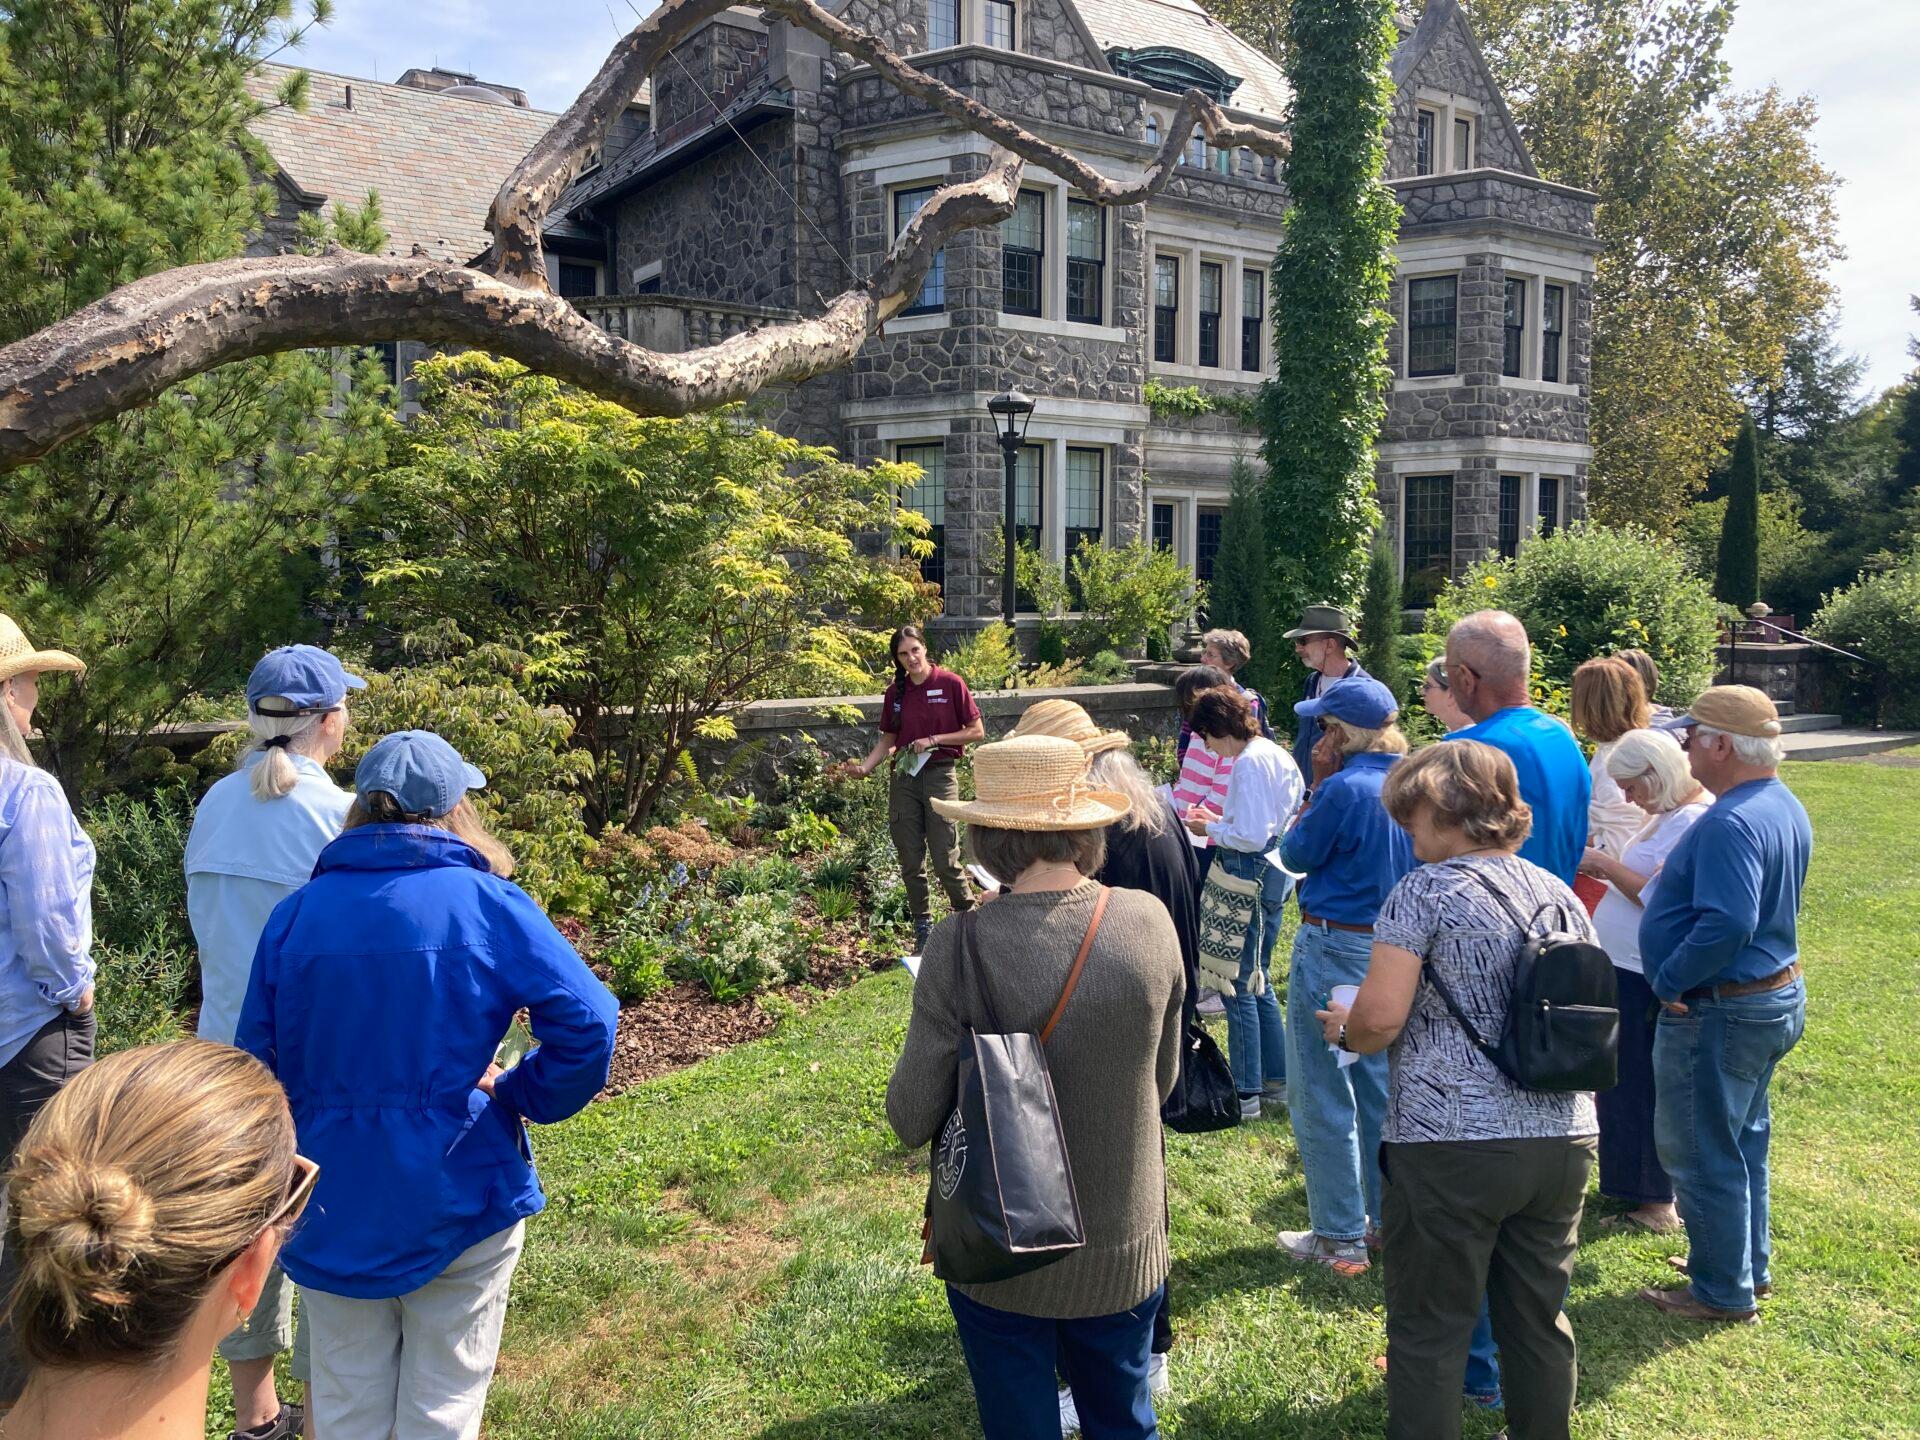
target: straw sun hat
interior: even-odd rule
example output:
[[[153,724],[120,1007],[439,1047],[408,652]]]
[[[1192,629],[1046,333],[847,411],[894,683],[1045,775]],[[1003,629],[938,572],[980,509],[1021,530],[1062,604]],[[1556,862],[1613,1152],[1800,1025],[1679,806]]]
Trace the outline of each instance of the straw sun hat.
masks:
[[[1107,751],[1129,747],[1132,741],[1125,732],[1100,730],[1086,710],[1077,703],[1062,699],[1046,699],[1031,705],[1022,715],[1011,734],[1015,737],[1036,735],[1063,738],[1075,742],[1089,758]]]
[[[978,747],[973,753],[976,800],[969,802],[932,799],[933,808],[943,817],[993,828],[1023,831],[1069,831],[1105,828],[1125,817],[1130,805],[1125,795],[1093,788],[1086,783],[1087,753],[1075,742],[1052,735],[1021,735]]]
[[[0,614],[0,683],[30,671],[63,671],[77,673],[85,671],[85,663],[65,651],[37,649],[10,616]]]

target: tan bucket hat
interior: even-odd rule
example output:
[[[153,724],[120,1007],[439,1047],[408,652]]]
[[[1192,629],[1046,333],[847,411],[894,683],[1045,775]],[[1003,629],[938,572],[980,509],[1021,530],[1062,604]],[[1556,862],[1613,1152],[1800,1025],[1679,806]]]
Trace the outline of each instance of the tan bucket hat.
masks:
[[[1026,831],[1071,831],[1104,828],[1124,818],[1130,807],[1126,797],[1116,792],[1093,789],[1086,781],[1088,755],[1078,744],[1057,736],[1026,735],[983,745],[972,752],[976,799],[970,802],[932,799],[932,806],[942,817],[1003,829]]]
[[[1075,702],[1055,698],[1036,702],[1024,711],[1009,737],[1038,735],[1064,738],[1077,744],[1089,758],[1100,753],[1131,746],[1130,736],[1121,731],[1102,731],[1082,706]]]
[[[10,616],[0,613],[0,682],[29,671],[58,671],[81,673],[86,669],[84,662],[64,651],[37,649]]]

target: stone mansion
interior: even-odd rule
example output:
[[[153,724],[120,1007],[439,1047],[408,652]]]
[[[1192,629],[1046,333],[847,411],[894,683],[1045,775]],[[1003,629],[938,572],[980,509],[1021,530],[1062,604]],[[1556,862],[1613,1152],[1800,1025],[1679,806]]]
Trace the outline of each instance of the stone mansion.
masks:
[[[1088,537],[1123,544],[1144,534],[1209,578],[1236,455],[1256,456],[1258,439],[1226,414],[1155,414],[1148,384],[1250,394],[1270,369],[1269,272],[1288,198],[1271,161],[1211,148],[1196,134],[1179,175],[1147,205],[1101,210],[1031,165],[1015,215],[949,244],[913,305],[843,369],[756,401],[765,423],[863,462],[898,457],[923,470],[909,500],[933,522],[937,550],[923,569],[945,592],[944,628],[973,628],[998,614],[993,543],[1004,507],[1001,457],[986,399],[1014,385],[1038,400],[1017,466],[1019,530],[1057,558]],[[1594,196],[1541,180],[1456,0],[1430,0],[1395,53],[1388,179],[1404,210],[1392,304],[1393,395],[1378,449],[1378,492],[1406,576],[1408,604],[1422,604],[1445,576],[1585,512]],[[935,186],[985,169],[989,145],[783,21],[742,5],[712,20],[665,59],[548,225],[549,267],[556,288],[611,331],[660,350],[679,350],[815,308],[869,272]],[[1117,176],[1140,172],[1185,88],[1198,87],[1236,114],[1281,119],[1289,96],[1281,69],[1187,0],[844,0],[837,8],[941,79]],[[310,110],[264,115],[257,127],[277,165],[282,217],[259,244],[271,249],[296,211],[380,195],[393,247],[467,261],[487,247],[482,218],[500,181],[552,119],[512,89],[433,69],[386,84],[315,73]],[[394,347],[397,378],[413,347]]]

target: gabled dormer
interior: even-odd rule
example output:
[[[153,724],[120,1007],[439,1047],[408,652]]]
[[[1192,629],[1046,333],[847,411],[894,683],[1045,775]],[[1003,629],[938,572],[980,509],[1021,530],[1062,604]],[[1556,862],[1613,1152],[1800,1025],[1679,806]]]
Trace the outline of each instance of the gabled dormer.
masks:
[[[1387,173],[1394,179],[1488,168],[1539,177],[1520,133],[1457,0],[1430,0],[1419,23],[1397,48],[1391,67],[1396,90]]]

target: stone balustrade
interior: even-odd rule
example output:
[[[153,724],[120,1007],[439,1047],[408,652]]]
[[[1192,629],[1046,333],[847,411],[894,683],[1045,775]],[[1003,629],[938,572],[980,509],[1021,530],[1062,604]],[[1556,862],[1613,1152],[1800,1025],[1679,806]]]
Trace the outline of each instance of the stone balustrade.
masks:
[[[677,353],[704,347],[735,335],[797,318],[795,311],[664,294],[582,297],[574,301],[576,308],[610,334],[660,353]]]

